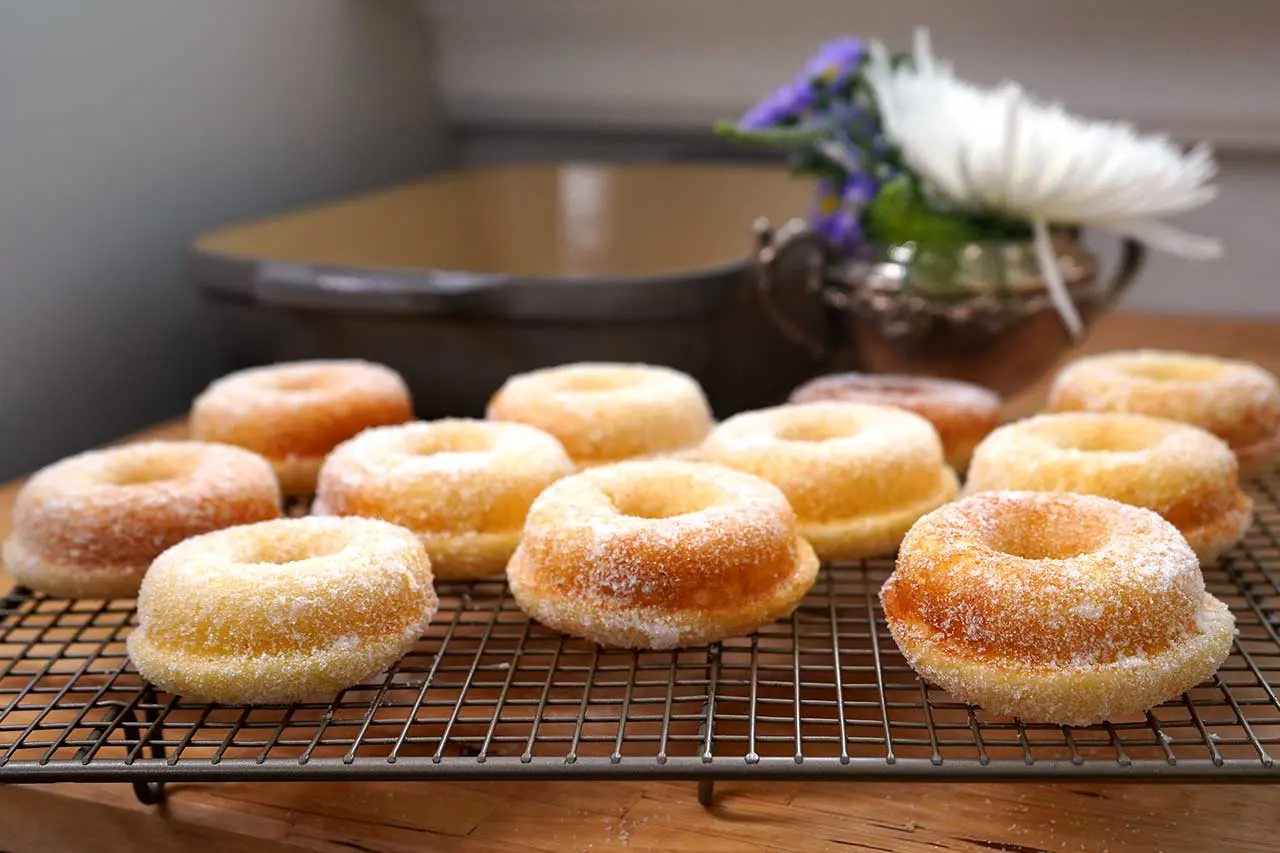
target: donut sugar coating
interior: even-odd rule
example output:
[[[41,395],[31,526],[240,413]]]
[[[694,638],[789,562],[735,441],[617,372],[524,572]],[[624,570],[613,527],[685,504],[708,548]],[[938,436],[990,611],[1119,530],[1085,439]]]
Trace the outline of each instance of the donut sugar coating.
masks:
[[[386,366],[358,360],[315,360],[283,363],[238,371],[216,381],[195,399],[189,416],[192,437],[236,445],[258,452],[272,461],[286,496],[312,495],[323,459],[335,446],[369,427],[403,423],[413,418],[410,394],[401,376]]]
[[[790,403],[802,403],[829,400],[898,407],[922,416],[934,426],[942,442],[947,463],[959,472],[966,469],[975,446],[1001,423],[999,395],[978,385],[957,380],[901,375],[849,372],[818,377],[800,386],[791,393]]]
[[[62,460],[35,473],[19,492],[13,508],[13,530],[2,546],[5,567],[18,583],[51,596],[74,598],[133,598],[150,563],[167,548],[191,536],[234,525],[276,518],[281,514],[281,492],[269,462],[252,452],[225,445],[188,441],[151,441],[86,452]]]
[[[370,429],[334,449],[320,471],[314,514],[353,515],[379,518],[405,527],[419,536],[430,556],[435,577],[442,580],[473,579],[501,572],[518,544],[530,505],[548,485],[576,470],[557,439],[528,425],[463,419],[450,419]]]
[[[659,650],[698,645],[749,632],[789,614],[815,582],[819,563],[811,547],[797,534],[794,515],[782,492],[759,478],[709,464],[679,460],[642,460],[592,468],[557,482],[540,495],[530,511],[521,544],[506,569],[510,588],[518,605],[532,617],[554,630],[609,646]]]
[[[1083,725],[1135,716],[1209,679],[1227,658],[1233,642],[1234,618],[1224,604],[1206,591],[1197,559],[1175,527],[1152,511],[1096,496],[1064,493],[1007,491],[977,493],[920,518],[902,543],[895,570],[879,593],[889,629],[914,671],[959,699],[1026,722]]]
[[[937,432],[926,419],[896,407],[827,401],[782,406],[739,414],[721,423],[700,449],[704,459],[762,477],[780,488],[794,508],[801,532],[823,560],[852,560],[892,553],[908,529],[921,515],[954,498],[959,488],[955,473],[946,465]]]
[[[1241,539],[1251,523],[1253,502],[1238,486],[1238,463],[1226,443],[1202,429],[1175,421],[1129,414],[1064,413],[1037,416],[999,428],[978,446],[965,487],[966,493],[1006,490],[1058,491],[1098,495],[1156,511],[1177,527],[1202,562],[1212,562]]]
[[[1242,472],[1253,473],[1268,468],[1280,455],[1280,385],[1275,376],[1253,363],[1181,352],[1158,350],[1138,350],[1107,353],[1078,359],[1065,366],[1054,378],[1047,404],[1047,411],[1129,412],[1180,421],[1204,428],[1226,441],[1239,460]]]
[[[671,368],[642,364],[583,362],[538,370],[510,377],[488,403],[487,416],[490,420],[519,422],[534,426],[558,438],[578,467],[589,467],[633,458],[690,454],[709,433],[714,420],[702,389],[692,377]]]
[[[138,598],[138,625],[127,638],[128,654],[140,673],[158,688],[193,700],[229,704],[275,704],[323,697],[381,673],[407,653],[429,623],[437,608],[429,557],[412,532],[374,519],[305,517],[275,520],[231,528],[186,540],[163,553],[145,575]]]

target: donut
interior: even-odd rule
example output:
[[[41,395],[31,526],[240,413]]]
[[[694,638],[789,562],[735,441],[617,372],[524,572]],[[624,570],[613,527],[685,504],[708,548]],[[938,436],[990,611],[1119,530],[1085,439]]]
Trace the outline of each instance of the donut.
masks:
[[[787,405],[735,415],[717,426],[700,451],[706,460],[762,477],[780,488],[788,498],[798,518],[800,531],[824,560],[851,560],[891,553],[917,518],[957,495],[957,477],[945,463],[938,434],[925,418],[898,408],[830,401]]]
[[[516,375],[507,380],[489,402],[486,415],[490,420],[519,422],[534,426],[558,438],[578,467],[587,467],[640,457],[690,454],[706,436],[712,426],[712,416],[702,389],[690,376],[669,368],[642,364],[600,363],[576,363]]]
[[[319,360],[294,362],[247,369],[218,379],[194,400],[190,415],[190,429],[194,438],[237,445],[258,452],[272,461],[286,496],[312,495],[323,458],[337,445],[369,427],[402,423],[412,418],[412,407],[407,387],[399,375],[385,366],[357,360]]]
[[[517,546],[530,505],[544,488],[575,470],[572,462],[556,438],[524,424],[452,419],[371,429],[337,447],[320,470],[315,514],[354,515],[381,518],[416,532],[430,555],[434,575],[440,579],[471,579],[501,572]]]
[[[1028,722],[1083,726],[1138,715],[1210,678],[1230,654],[1235,621],[1225,605],[1206,592],[1197,559],[1175,527],[1150,510],[1091,495],[1006,491],[975,494],[923,516],[904,539],[894,571],[879,593],[889,629],[903,655],[916,672],[960,700]]]
[[[121,598],[134,596],[148,564],[167,548],[191,536],[234,525],[276,518],[281,514],[281,493],[270,465],[262,457],[239,448],[202,442],[152,441],[81,453],[39,470],[18,492],[13,509],[13,530],[2,546],[5,568],[20,584],[52,596],[74,598]]]
[[[993,392],[974,384],[954,380],[898,375],[875,375],[851,372],[820,377],[800,386],[791,394],[790,403],[802,403],[830,400],[898,407],[915,413],[930,421],[939,434],[948,464],[960,472],[967,468],[974,447],[1001,423],[999,397]]]
[[[1077,359],[1062,369],[1053,379],[1046,410],[1054,412],[1077,411],[1136,413],[1185,422],[1206,429],[1226,441],[1238,458],[1242,470],[1252,474],[1269,467],[1280,455],[1280,384],[1272,374],[1253,363],[1172,351],[1139,350],[1117,352]]]
[[[702,644],[749,632],[790,613],[815,581],[819,561],[810,546],[797,535],[794,514],[780,491],[763,480],[714,465],[680,460],[640,460],[593,468],[558,481],[539,496],[530,511],[520,546],[506,569],[514,601],[530,616],[554,630],[606,646],[659,650]]]
[[[1239,487],[1237,458],[1222,440],[1195,426],[1141,415],[1121,414],[1065,413],[1038,416],[997,429],[978,446],[965,488],[967,493],[1007,490],[1058,491],[1098,495],[1156,511],[1177,527],[1202,562],[1212,562],[1241,539],[1252,521],[1252,501]]]
[[[306,518],[276,520],[225,529],[186,540],[161,554],[144,577],[137,603],[138,625],[127,638],[127,651],[137,670],[157,688],[194,700],[227,704],[274,704],[325,696],[379,674],[405,654],[428,625],[438,605],[428,556],[412,532],[372,518]]]

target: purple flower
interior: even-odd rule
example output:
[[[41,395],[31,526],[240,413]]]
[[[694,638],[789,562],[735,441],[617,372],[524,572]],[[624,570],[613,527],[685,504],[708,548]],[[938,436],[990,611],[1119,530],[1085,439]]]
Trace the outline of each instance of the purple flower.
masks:
[[[878,183],[872,175],[864,172],[857,172],[849,174],[841,193],[842,205],[859,209],[867,204],[876,194],[879,188]]]
[[[829,240],[838,251],[851,254],[864,241],[860,219],[862,203],[857,200],[867,185],[860,180],[857,190],[851,194],[849,182],[839,183],[828,180],[819,182],[815,199],[815,208],[810,217],[811,227]],[[860,179],[864,176],[854,176]]]
[[[742,130],[762,130],[776,127],[788,120],[798,118],[802,112],[810,106],[814,99],[814,91],[807,85],[787,84],[772,92],[740,118],[737,126]]]
[[[860,40],[851,36],[845,36],[824,44],[806,64],[797,82],[809,83],[815,80],[823,80],[830,86],[836,86],[848,79],[867,55],[866,45]]]
[[[817,218],[812,223],[813,228],[826,237],[836,249],[844,253],[853,253],[862,243],[864,238],[857,210],[842,207],[830,216]]]

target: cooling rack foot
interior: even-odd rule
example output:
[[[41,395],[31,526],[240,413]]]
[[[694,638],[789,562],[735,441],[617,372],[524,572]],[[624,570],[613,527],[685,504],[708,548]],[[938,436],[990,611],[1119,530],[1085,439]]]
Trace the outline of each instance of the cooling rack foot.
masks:
[[[141,803],[145,805],[159,805],[165,800],[164,782],[133,782],[132,786],[135,797]]]
[[[709,779],[705,779],[698,782],[698,800],[701,805],[706,808],[711,808],[714,804],[714,792],[715,780]]]

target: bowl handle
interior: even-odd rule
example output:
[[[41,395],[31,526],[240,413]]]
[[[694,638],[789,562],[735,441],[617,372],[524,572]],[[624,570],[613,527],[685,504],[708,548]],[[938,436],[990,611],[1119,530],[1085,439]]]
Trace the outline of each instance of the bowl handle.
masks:
[[[782,309],[775,298],[775,290],[779,283],[778,271],[783,258],[798,250],[808,250],[805,290],[816,298],[822,286],[826,268],[830,259],[830,243],[801,219],[790,220],[775,232],[767,219],[761,218],[755,222],[756,244],[756,291],[762,311],[771,324],[789,341],[804,350],[814,359],[821,360],[828,354],[828,345],[791,317]]]

